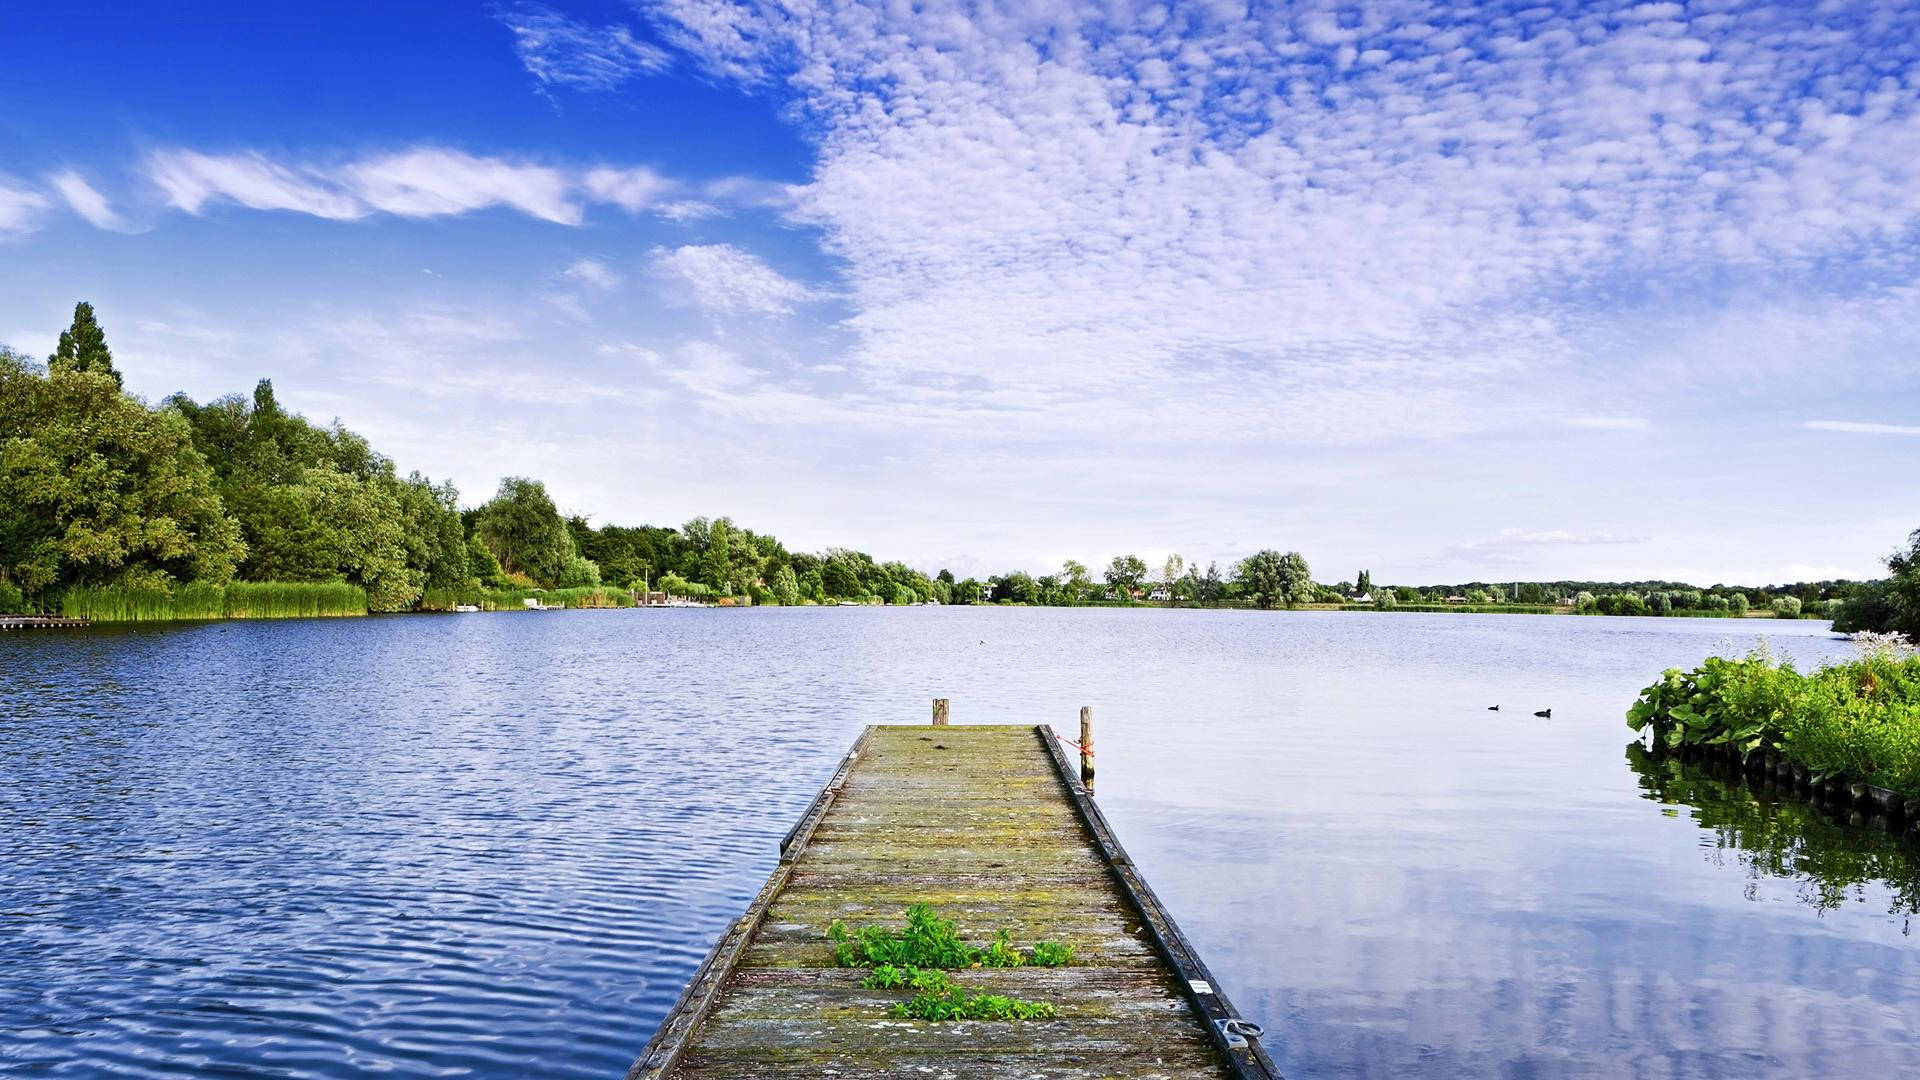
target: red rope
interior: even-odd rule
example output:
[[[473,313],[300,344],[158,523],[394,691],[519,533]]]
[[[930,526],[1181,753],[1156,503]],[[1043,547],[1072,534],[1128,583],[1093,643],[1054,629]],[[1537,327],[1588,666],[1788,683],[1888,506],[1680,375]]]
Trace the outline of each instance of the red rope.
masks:
[[[1056,733],[1056,738],[1067,745],[1081,751],[1085,756],[1094,757],[1096,753],[1089,747],[1083,747],[1078,743]]]

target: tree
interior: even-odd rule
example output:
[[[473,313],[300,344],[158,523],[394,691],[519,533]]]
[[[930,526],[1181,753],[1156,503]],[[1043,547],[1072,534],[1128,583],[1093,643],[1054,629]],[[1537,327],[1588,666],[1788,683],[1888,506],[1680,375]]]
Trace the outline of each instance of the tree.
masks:
[[[523,574],[539,582],[552,584],[576,553],[571,535],[542,482],[521,477],[504,477],[494,498],[480,508],[474,527],[508,574]]]
[[[1744,592],[1734,592],[1729,598],[1729,608],[1736,616],[1743,616],[1750,610],[1750,601]]]
[[[776,601],[783,606],[793,606],[799,604],[801,597],[800,584],[790,565],[782,565],[776,570],[769,583],[770,588]]]
[[[1135,555],[1121,555],[1113,558],[1103,575],[1107,584],[1118,592],[1118,600],[1131,601],[1134,592],[1139,589],[1148,572],[1146,564]]]
[[[1016,571],[1002,577],[995,586],[993,598],[997,601],[1004,601],[1022,604],[1036,604],[1040,598],[1038,585],[1032,577],[1023,571]]]
[[[863,597],[868,594],[861,581],[861,564],[855,553],[844,549],[829,549],[819,572],[827,597],[854,599]]]
[[[1785,595],[1776,598],[1773,602],[1773,607],[1779,617],[1790,619],[1797,619],[1802,613],[1802,602],[1797,596]]]
[[[175,409],[152,410],[121,391],[117,376],[64,364],[43,374],[18,353],[0,349],[0,581],[10,581],[30,596],[70,584],[162,587],[179,580],[227,581],[246,550],[234,520],[227,514],[205,459],[194,447],[190,423]]]
[[[122,377],[113,365],[110,351],[105,343],[104,332],[97,322],[92,305],[84,300],[76,305],[72,325],[61,333],[56,350],[48,359],[49,371],[73,371],[96,373],[110,378],[116,390],[122,388]]]
[[[1180,577],[1186,565],[1184,557],[1176,553],[1168,556],[1163,565],[1162,572],[1162,582],[1167,591],[1169,599],[1172,599],[1173,588],[1174,584]]]
[[[583,556],[575,555],[570,557],[554,580],[555,586],[559,588],[585,588],[598,587],[601,583],[601,569],[598,564]]]
[[[1084,599],[1092,583],[1088,568],[1077,560],[1067,559],[1063,564],[1059,577],[1062,589],[1067,595],[1069,602],[1076,603]]]
[[[1354,588],[1357,594],[1371,594],[1372,587],[1369,570],[1362,570],[1358,574]]]
[[[1582,614],[1591,613],[1597,609],[1597,597],[1590,591],[1579,591],[1574,598],[1574,607],[1576,612]]]
[[[1244,589],[1263,607],[1291,606],[1312,601],[1314,586],[1307,563],[1298,552],[1281,553],[1267,548],[1241,561],[1237,576]]]
[[[1210,561],[1203,575],[1197,580],[1197,598],[1204,603],[1216,603],[1223,594],[1225,581],[1217,561]]]

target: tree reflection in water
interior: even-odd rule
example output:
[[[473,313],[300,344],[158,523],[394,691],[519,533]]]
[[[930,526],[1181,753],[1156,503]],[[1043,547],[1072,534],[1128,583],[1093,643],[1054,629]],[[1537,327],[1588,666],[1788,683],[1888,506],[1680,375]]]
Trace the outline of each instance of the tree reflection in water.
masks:
[[[1851,902],[1867,902],[1870,892],[1884,891],[1890,915],[1904,916],[1902,933],[1911,934],[1911,917],[1920,913],[1920,849],[1900,823],[1862,815],[1859,811],[1815,801],[1770,779],[1752,778],[1725,762],[1693,758],[1662,750],[1652,750],[1638,741],[1627,744],[1625,754],[1646,799],[1668,806],[1686,805],[1698,826],[1717,835],[1719,851],[1734,853],[1749,870],[1748,899],[1758,899],[1758,883],[1766,877],[1797,882],[1799,899],[1823,913]]]

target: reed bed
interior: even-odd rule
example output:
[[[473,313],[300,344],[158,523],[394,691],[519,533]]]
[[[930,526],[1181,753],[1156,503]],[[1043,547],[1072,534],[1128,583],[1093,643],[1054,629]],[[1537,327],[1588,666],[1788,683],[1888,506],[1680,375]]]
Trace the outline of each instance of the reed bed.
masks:
[[[368,611],[366,594],[362,588],[345,583],[232,582],[226,588],[226,616],[234,618],[274,618],[365,615]]]
[[[113,586],[68,588],[60,599],[63,615],[99,622],[128,622],[365,615],[368,611],[364,589],[343,583],[232,582],[224,586],[196,581],[168,589]]]
[[[545,603],[576,608],[622,608],[635,606],[632,594],[626,590],[599,586],[549,590],[542,598]]]

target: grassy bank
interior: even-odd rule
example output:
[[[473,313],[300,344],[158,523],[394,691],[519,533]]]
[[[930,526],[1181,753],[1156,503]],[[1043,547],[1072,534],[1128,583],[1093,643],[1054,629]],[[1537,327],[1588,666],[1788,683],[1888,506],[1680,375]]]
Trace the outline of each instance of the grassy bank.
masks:
[[[546,605],[574,608],[622,608],[635,606],[633,594],[625,589],[604,586],[558,589],[517,588],[499,589],[427,589],[419,604],[419,610],[439,612],[453,611],[459,606],[473,606],[491,610],[523,610],[528,599],[535,599]]]
[[[1920,798],[1920,656],[1896,647],[1881,647],[1855,661],[1830,665],[1806,674],[1760,650],[1739,659],[1713,657],[1691,672],[1671,669],[1644,691],[1627,715],[1635,732],[1650,727],[1667,746],[1731,746],[1742,756],[1771,753],[1808,768],[1816,782],[1837,778],[1887,788],[1907,798]]]
[[[364,589],[342,583],[233,582],[223,585],[192,583],[165,589],[114,587],[75,587],[67,589],[61,597],[61,614],[100,622],[128,622],[244,618],[271,618],[366,615],[368,608]]]

